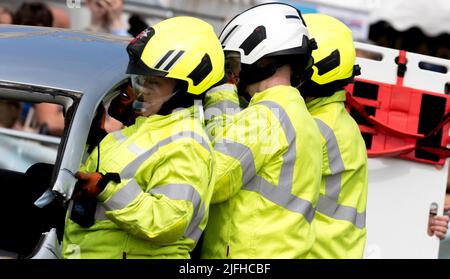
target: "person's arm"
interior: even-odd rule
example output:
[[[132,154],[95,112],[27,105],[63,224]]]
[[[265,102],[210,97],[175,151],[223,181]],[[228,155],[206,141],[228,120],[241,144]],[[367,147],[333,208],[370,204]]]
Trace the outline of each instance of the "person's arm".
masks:
[[[229,199],[233,196],[256,175],[262,166],[266,163],[268,159],[276,150],[281,152],[283,145],[279,132],[278,122],[268,108],[261,106],[253,106],[242,111],[231,118],[231,120],[222,127],[216,127],[216,134],[213,143],[216,161],[216,179],[213,196],[211,202],[214,203],[219,203]],[[286,143],[283,148],[287,148]]]
[[[107,206],[106,216],[120,227],[133,235],[159,243],[167,243],[176,241],[186,233],[189,238],[189,231],[186,231],[195,216],[201,214],[201,207],[209,204],[209,197],[208,192],[210,181],[213,177],[211,173],[213,165],[208,165],[210,161],[204,159],[210,156],[209,151],[192,139],[181,139],[160,149],[160,156],[150,160],[160,162],[155,166],[149,162],[145,162],[138,168],[139,174],[132,179],[124,181],[120,189],[116,189],[117,185],[111,182],[97,198]],[[119,201],[120,196],[126,198]]]
[[[227,83],[222,85],[214,87],[207,92],[205,96],[204,107],[205,112],[206,132],[210,138],[214,138],[215,132],[216,127],[220,127],[225,125],[230,120],[232,116],[241,111],[242,109],[239,104],[239,101],[237,93],[237,89],[235,85],[230,83]]]
[[[256,150],[261,146],[255,138],[265,138],[258,136],[258,133],[267,131],[269,127],[262,117],[257,117],[257,111],[253,109],[244,111],[240,106],[236,85],[229,83],[221,85],[214,87],[206,93],[204,105],[205,112],[206,132],[213,142],[215,151],[216,165],[216,182],[214,188],[214,192],[211,203],[219,203],[225,201],[237,193],[246,182],[248,182],[249,177],[242,175],[247,173],[256,172],[253,154],[258,154],[259,159],[264,156]]]

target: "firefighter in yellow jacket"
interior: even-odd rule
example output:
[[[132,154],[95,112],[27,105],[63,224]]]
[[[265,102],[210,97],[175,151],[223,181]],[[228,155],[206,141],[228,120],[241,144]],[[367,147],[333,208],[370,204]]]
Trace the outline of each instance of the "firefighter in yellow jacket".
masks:
[[[209,205],[213,188],[214,180],[212,147],[202,125],[202,108],[194,104],[196,99],[200,99],[206,90],[224,78],[224,61],[223,50],[211,26],[202,20],[189,17],[175,17],[161,22],[146,30],[130,43],[127,49],[130,59],[127,71],[130,75],[135,96],[133,108],[141,114],[132,125],[120,131],[107,135],[93,151],[76,175],[80,183],[70,210],[67,215],[63,244],[63,257],[68,258],[188,258],[207,223]],[[83,219],[83,212],[90,210],[85,201],[93,197],[97,200],[93,225]]]
[[[309,40],[308,33],[300,14],[291,5],[272,3],[254,7],[238,15],[227,24],[220,36],[227,57],[240,58],[236,73],[239,78],[238,87],[240,93],[245,92],[251,97],[248,107],[239,112],[237,99],[233,84],[212,89],[207,95],[205,114],[216,127],[210,127],[216,158],[216,181],[210,209],[210,220],[205,231],[202,253],[202,258],[305,258],[314,242],[315,231],[311,225],[318,196],[322,163],[320,133],[298,90],[291,86],[291,79],[297,79],[312,62],[310,54],[314,44]],[[217,111],[226,106],[224,115],[216,122],[210,106],[214,106]]]
[[[308,109],[317,122],[323,138],[323,167],[322,180],[315,218],[313,222],[316,226],[316,240],[308,257],[313,258],[362,258],[366,239],[366,204],[368,185],[368,172],[366,148],[357,124],[347,111],[344,104],[345,96],[344,86],[353,81],[354,75],[358,74],[359,68],[355,63],[355,51],[351,30],[341,22],[334,18],[323,14],[305,14],[304,18],[307,24],[310,36],[317,41],[318,49],[313,52],[314,63],[312,78],[301,85],[300,91],[305,98]]]

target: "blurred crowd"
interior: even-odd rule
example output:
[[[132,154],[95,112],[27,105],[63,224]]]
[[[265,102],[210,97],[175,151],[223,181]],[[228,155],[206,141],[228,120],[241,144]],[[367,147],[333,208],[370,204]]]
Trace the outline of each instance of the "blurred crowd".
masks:
[[[62,136],[64,129],[64,122],[63,107],[60,105],[48,103],[33,104],[23,103],[7,100],[0,100],[0,127],[21,130],[34,131],[38,133],[54,136]],[[86,6],[89,10],[91,15],[89,25],[87,31],[107,33],[122,36],[134,37],[148,26],[138,15],[131,15],[127,25],[122,19],[123,9],[123,0],[86,0]],[[34,2],[24,2],[14,11],[0,5],[0,24],[9,24],[64,28],[71,28],[71,22],[69,14],[63,9],[48,5],[42,2],[32,1]],[[372,32],[372,39],[379,44],[380,41],[390,41],[385,38],[391,39],[390,33],[382,32]],[[118,130],[122,127],[121,123],[108,117],[106,124],[106,132]],[[422,44],[418,47],[423,47],[425,40],[417,40],[415,33],[407,38]],[[448,53],[441,49],[437,50],[432,50],[440,53],[440,56],[446,58]],[[447,195],[445,204],[450,204],[450,194]],[[437,236],[441,239],[445,237],[445,232]],[[450,179],[447,186],[448,193],[450,193]],[[414,45],[405,39],[403,40],[409,43],[404,45]],[[430,228],[432,225],[433,219],[430,217]],[[385,45],[392,47],[398,47],[398,45]],[[450,208],[446,206],[445,210],[449,210]],[[430,229],[428,234],[432,235]],[[405,48],[402,44],[400,47]],[[424,44],[427,46],[432,44]]]
[[[47,103],[35,104],[31,104],[0,100],[0,127],[31,131],[54,136],[61,136],[64,130],[64,124],[63,109],[61,105]],[[86,0],[86,6],[91,14],[90,23],[86,31],[109,33],[116,35],[134,37],[147,27],[145,21],[135,14],[130,17],[128,26],[122,19],[123,7],[123,0]],[[14,11],[5,6],[0,6],[0,24],[10,24],[49,27],[66,28],[71,28],[71,22],[69,14],[62,8],[51,6],[39,1],[24,2]],[[108,130],[112,131],[122,127],[112,119],[108,119],[107,126]]]

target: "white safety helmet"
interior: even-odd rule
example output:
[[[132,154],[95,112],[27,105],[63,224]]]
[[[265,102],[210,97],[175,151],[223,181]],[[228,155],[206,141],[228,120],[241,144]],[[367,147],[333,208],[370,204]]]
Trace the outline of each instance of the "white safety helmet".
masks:
[[[313,63],[313,59],[311,55],[312,50],[317,48],[314,40],[310,40],[307,28],[300,11],[287,4],[281,3],[266,3],[251,8],[239,14],[229,21],[220,34],[220,40],[227,58],[229,53],[234,53],[239,54],[240,58],[241,68],[239,75],[238,90],[239,94],[245,93],[245,88],[249,85],[267,78],[273,75],[279,67],[287,64],[291,65],[292,72],[291,81],[293,86],[298,86],[304,79],[309,77]],[[273,58],[269,64],[260,67],[257,62],[262,58]]]
[[[246,64],[252,64],[263,57],[283,55],[302,55],[311,56],[311,52],[315,44],[310,42],[307,27],[299,11],[290,5],[282,3],[266,3],[251,8],[239,14],[229,21],[220,34],[220,41],[225,51],[236,51],[240,53],[241,63]]]

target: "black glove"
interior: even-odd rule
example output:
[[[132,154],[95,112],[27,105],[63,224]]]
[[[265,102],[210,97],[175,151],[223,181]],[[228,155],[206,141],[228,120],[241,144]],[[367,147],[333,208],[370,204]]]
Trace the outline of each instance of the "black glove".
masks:
[[[75,186],[75,189],[73,197],[74,200],[88,199],[97,197],[99,193],[103,191],[107,184],[111,181],[118,183],[122,182],[118,173],[109,173],[103,174],[99,172],[86,173],[80,172],[76,172],[75,176],[78,180]]]

